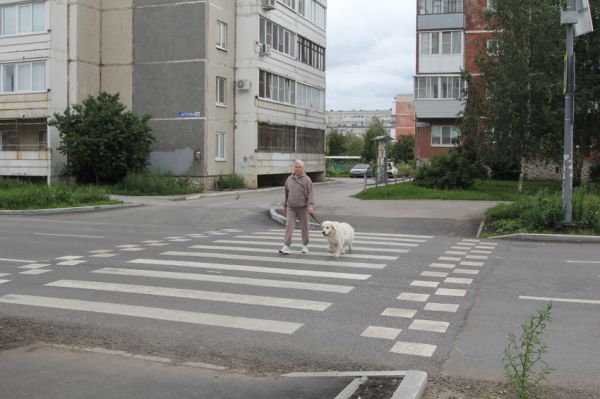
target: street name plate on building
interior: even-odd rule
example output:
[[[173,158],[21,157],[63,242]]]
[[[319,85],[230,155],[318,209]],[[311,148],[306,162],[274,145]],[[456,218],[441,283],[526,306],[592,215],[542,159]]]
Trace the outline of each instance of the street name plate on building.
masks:
[[[199,112],[178,112],[178,117],[182,118],[189,117],[200,117],[201,115],[201,113]]]

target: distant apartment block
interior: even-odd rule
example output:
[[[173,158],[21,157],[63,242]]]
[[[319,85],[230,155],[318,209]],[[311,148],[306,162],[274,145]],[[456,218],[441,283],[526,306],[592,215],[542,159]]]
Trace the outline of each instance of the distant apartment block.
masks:
[[[365,135],[371,123],[376,119],[381,122],[386,133],[394,137],[394,132],[396,125],[395,116],[392,112],[392,108],[387,110],[357,110],[345,111],[341,110],[335,111],[331,110],[326,112],[326,117],[327,133],[334,131],[345,134],[352,134]]]
[[[461,134],[458,125],[460,112],[464,109],[464,92],[466,83],[461,77],[461,70],[465,69],[476,75],[478,71],[475,64],[476,57],[491,34],[485,27],[484,12],[488,4],[488,0],[417,0],[417,62],[414,86],[414,104],[416,116],[415,128],[416,144],[416,157],[420,160],[426,160],[436,155],[448,152],[454,147],[454,142],[460,139]]]
[[[151,167],[169,171],[176,175],[198,178],[210,185],[219,176],[234,173],[243,174],[249,187],[256,187],[264,180],[281,179],[290,173],[295,157],[305,160],[306,170],[317,179],[324,176],[326,21],[326,0],[213,0],[176,2],[171,0],[116,0],[14,1],[0,0],[0,176],[38,176],[52,182],[59,177],[66,160],[58,151],[59,133],[46,124],[51,115],[102,91],[120,94],[121,101],[137,114],[152,114],[150,124],[156,138],[151,155]]]

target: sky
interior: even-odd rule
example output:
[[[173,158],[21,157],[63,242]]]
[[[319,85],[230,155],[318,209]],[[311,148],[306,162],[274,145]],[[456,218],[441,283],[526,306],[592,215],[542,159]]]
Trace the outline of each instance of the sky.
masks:
[[[410,94],[413,90],[413,77],[415,73],[415,48],[416,0],[327,0],[327,29],[326,110],[382,110],[391,108],[394,97],[399,94]]]

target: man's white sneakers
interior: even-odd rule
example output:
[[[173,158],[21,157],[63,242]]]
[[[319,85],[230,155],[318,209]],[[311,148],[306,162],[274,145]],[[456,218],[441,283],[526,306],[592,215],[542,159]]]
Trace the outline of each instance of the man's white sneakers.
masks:
[[[291,252],[290,248],[288,247],[290,246],[284,245],[279,251],[280,254],[290,254]]]
[[[304,253],[308,253],[309,251],[309,250],[307,245],[303,245],[302,248],[301,252]]]

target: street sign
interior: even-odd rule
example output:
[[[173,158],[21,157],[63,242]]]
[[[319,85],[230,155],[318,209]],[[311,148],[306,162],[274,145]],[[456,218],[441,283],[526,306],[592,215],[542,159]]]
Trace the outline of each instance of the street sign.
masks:
[[[594,31],[593,26],[590,7],[589,6],[589,0],[577,0],[577,10],[578,16],[577,23],[574,24],[575,36],[579,36]]]
[[[182,118],[189,117],[200,117],[201,115],[201,113],[199,112],[178,112],[178,117]]]

